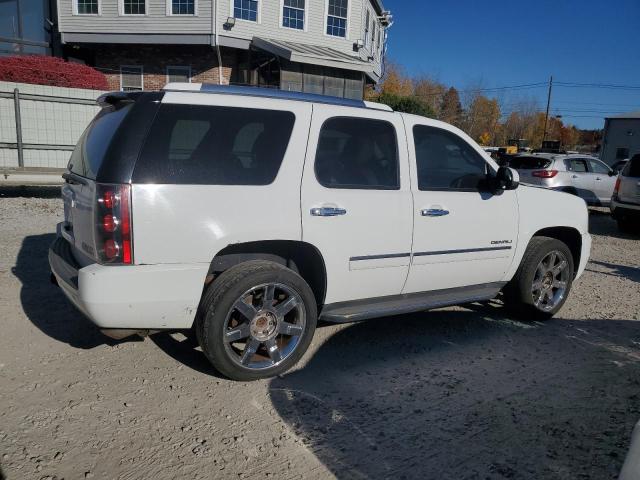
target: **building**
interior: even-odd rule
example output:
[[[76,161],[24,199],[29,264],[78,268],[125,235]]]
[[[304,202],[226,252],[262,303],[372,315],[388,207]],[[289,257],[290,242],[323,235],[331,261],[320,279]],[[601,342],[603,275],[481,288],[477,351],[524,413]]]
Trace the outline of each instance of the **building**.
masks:
[[[381,0],[58,0],[58,26],[66,57],[83,60],[104,72],[113,90],[160,89],[168,81],[184,81],[255,85],[358,99],[362,98],[365,85],[377,83],[381,75],[387,30],[391,23],[391,15],[385,11]]]
[[[22,54],[60,55],[61,51],[55,26],[57,14],[55,0],[0,0],[0,56]]]
[[[610,165],[614,164],[616,161],[628,158],[640,152],[640,111],[613,116],[605,119],[604,133],[601,152],[601,159]]]

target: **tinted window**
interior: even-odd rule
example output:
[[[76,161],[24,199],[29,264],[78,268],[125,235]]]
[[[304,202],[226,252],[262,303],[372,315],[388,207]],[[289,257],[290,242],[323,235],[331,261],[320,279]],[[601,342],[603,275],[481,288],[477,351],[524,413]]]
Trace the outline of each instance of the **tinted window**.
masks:
[[[622,172],[622,176],[633,177],[637,178],[640,177],[640,154],[637,154],[629,161]]]
[[[419,190],[462,190],[477,189],[480,181],[486,178],[486,160],[464,140],[451,132],[438,128],[415,125],[413,131],[414,135],[418,182]]]
[[[605,165],[601,162],[596,160],[590,159],[588,161],[590,165],[591,169],[591,172],[601,174],[608,174],[610,170],[608,166]]]
[[[582,159],[571,159],[570,162],[570,171],[581,173],[579,172],[586,172],[588,171],[587,164],[586,160]]]
[[[134,105],[131,103],[117,109],[111,106],[103,108],[89,125],[80,138],[69,160],[68,169],[77,174],[88,178],[95,179],[113,137],[123,120]]]
[[[508,162],[508,166],[512,168],[519,169],[544,169],[549,167],[551,163],[551,160],[541,157],[512,157]]]
[[[161,105],[135,169],[134,181],[144,183],[208,184],[217,185],[266,185],[273,182],[278,172],[289,142],[295,119],[292,112],[212,106],[177,105]]]
[[[316,177],[321,185],[330,188],[377,189],[399,189],[399,180],[397,146],[397,141],[393,125],[385,121],[359,118],[339,117],[327,120],[321,128],[315,162]]]

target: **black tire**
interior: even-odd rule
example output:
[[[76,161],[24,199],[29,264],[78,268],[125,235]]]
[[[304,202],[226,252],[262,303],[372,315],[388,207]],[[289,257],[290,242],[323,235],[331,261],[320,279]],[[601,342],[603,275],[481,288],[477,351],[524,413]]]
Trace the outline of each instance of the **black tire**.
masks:
[[[544,320],[553,317],[563,306],[570,292],[574,276],[575,268],[572,253],[566,244],[554,238],[539,236],[532,238],[526,250],[520,265],[513,278],[503,291],[505,304],[516,316],[526,319]],[[546,257],[554,250],[563,254],[568,264],[566,268],[566,289],[558,303],[549,310],[538,308],[535,304],[532,290],[537,268]]]
[[[195,323],[195,328],[199,343],[207,358],[220,373],[233,380],[248,381],[276,376],[291,368],[302,356],[308,348],[314,334],[317,321],[317,310],[316,301],[312,291],[304,279],[291,270],[279,264],[269,261],[255,260],[245,262],[228,269],[217,277],[207,289],[201,301]],[[282,285],[294,292],[301,301],[299,311],[304,311],[304,327],[293,350],[278,363],[269,367],[254,369],[240,365],[234,359],[234,350],[225,339],[227,328],[227,318],[232,312],[235,304],[249,290],[256,286],[265,284],[277,284]],[[265,345],[260,344],[259,350],[252,357],[259,356],[268,352]],[[248,337],[247,344],[254,337]],[[273,302],[276,309],[278,300]],[[285,338],[278,334],[277,339]]]

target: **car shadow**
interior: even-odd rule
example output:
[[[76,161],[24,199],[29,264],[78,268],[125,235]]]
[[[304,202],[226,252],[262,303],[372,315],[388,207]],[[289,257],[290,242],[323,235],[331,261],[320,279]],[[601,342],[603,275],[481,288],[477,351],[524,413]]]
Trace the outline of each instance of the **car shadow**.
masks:
[[[172,332],[160,332],[150,335],[149,338],[163,352],[182,364],[196,371],[222,379],[229,380],[214,368],[200,348],[194,333],[191,329],[190,331]],[[180,336],[184,338],[175,338]]]
[[[22,242],[12,273],[21,281],[20,299],[23,310],[29,319],[37,328],[50,337],[58,341],[66,343],[76,348],[89,349],[104,344],[113,345],[119,342],[104,335],[67,300],[60,288],[50,282],[50,269],[48,261],[48,249],[55,239],[55,234],[27,235]]]
[[[598,265],[614,271],[610,272],[605,272],[598,270],[596,271],[597,273],[607,275],[625,278],[630,280],[636,282],[640,283],[640,267],[635,267],[615,264],[607,262],[590,259],[590,264]],[[588,269],[591,271],[595,271],[596,270]]]
[[[373,320],[344,328],[327,340],[303,368],[271,381],[269,390],[273,407],[297,437],[338,478],[436,478],[440,479],[531,478],[614,478],[618,473],[628,446],[629,435],[640,414],[638,390],[640,383],[640,322],[620,320],[552,320],[546,323],[513,321],[496,302],[467,309],[437,311]]]
[[[608,236],[622,239],[637,240],[640,236],[638,233],[630,232],[624,232],[620,231],[615,220],[611,216],[610,211],[597,210],[590,207],[589,224],[589,233],[597,235]]]

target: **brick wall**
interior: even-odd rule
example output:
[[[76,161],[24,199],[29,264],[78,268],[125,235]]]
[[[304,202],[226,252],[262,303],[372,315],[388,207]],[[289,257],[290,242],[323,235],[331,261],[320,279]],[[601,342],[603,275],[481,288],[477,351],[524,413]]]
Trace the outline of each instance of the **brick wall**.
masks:
[[[120,90],[120,65],[143,65],[144,90],[160,90],[166,83],[166,66],[191,66],[192,82],[215,83],[220,83],[216,50],[210,46],[187,45],[160,45],[156,46],[136,45],[121,45],[114,44],[96,48],[95,66],[106,74],[109,84],[109,90]],[[236,61],[236,53],[234,49],[222,48],[223,82],[228,84]]]

